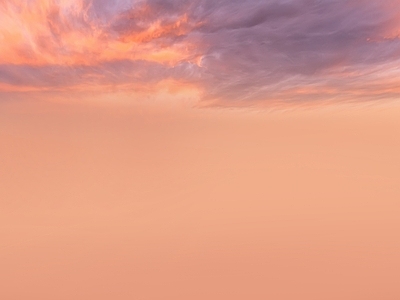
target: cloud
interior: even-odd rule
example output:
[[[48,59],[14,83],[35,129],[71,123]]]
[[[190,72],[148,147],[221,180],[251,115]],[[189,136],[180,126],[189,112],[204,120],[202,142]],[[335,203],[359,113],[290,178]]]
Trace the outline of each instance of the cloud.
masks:
[[[398,0],[376,1],[354,0],[279,0],[275,1],[241,0],[180,0],[114,1],[96,0],[54,1],[50,0],[32,1],[19,1],[3,0],[0,5],[0,53],[0,81],[10,86],[54,89],[90,86],[129,86],[134,89],[168,80],[190,83],[202,92],[202,101],[216,105],[251,105],[262,103],[289,101],[370,99],[372,94],[377,99],[397,97],[400,78],[392,66],[400,62],[400,4]]]
[[[376,2],[328,1],[296,1],[280,4],[276,2],[266,5],[256,1],[247,1],[229,5],[230,23],[216,16],[221,15],[219,11],[208,17],[213,21],[211,26],[204,28],[204,40],[211,46],[201,62],[211,75],[207,80],[208,98],[224,101],[241,100],[258,100],[280,98],[279,93],[297,87],[312,87],[316,85],[333,86],[340,92],[337,82],[343,76],[349,78],[363,80],[362,75],[374,71],[380,64],[392,63],[400,58],[400,45],[398,37],[388,38],[385,35],[396,14],[385,10]],[[275,11],[273,17],[260,19],[257,11]],[[287,98],[291,96],[283,92]]]

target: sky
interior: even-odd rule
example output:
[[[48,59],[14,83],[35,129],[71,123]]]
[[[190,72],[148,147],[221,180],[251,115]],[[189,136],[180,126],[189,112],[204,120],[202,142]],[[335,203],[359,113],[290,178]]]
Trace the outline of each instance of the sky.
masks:
[[[0,300],[226,300],[362,300],[400,300],[400,134],[400,0],[146,0],[0,0]]]
[[[3,98],[12,98],[21,93],[32,95],[65,95],[65,91],[79,95],[87,93],[121,93],[138,95],[143,99],[157,95],[179,95],[200,105],[210,106],[245,106],[311,102],[315,103],[394,100],[399,97],[400,29],[400,2],[396,0],[369,1],[363,0],[295,0],[262,1],[258,0],[227,1],[195,0],[116,0],[112,1],[100,0],[1,0],[0,5],[0,92]]]
[[[300,109],[282,112],[245,112],[241,109],[147,110],[125,105],[96,106],[92,104],[51,102],[38,104],[34,100],[0,103],[0,298],[7,300],[134,299],[159,300],[240,300],[244,299],[309,300],[399,299],[400,242],[398,235],[400,228],[400,138],[400,105],[362,107],[352,104],[346,108]]]

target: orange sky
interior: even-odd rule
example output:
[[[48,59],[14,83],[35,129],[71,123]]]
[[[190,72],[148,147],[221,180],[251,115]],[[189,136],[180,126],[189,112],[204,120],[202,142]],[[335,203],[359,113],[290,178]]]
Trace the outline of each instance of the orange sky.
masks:
[[[74,104],[18,101],[0,104],[0,200],[0,283],[0,299],[22,299],[42,300],[63,299],[176,299],[326,299],[399,299],[400,242],[397,237],[400,226],[399,183],[400,177],[399,106],[333,106],[326,108],[268,112],[252,110],[228,110],[150,107],[125,104]]]
[[[400,299],[400,239],[400,184],[400,0],[354,0],[332,1],[304,0],[218,0],[0,0],[0,300],[106,300],[110,299],[215,300],[264,299],[279,300],[389,300]]]

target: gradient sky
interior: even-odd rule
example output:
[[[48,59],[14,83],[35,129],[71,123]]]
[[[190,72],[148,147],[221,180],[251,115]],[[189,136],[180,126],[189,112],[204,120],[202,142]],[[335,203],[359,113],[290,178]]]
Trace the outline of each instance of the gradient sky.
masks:
[[[400,0],[55,0],[0,0],[0,300],[337,300],[400,300]]]
[[[3,98],[12,97],[20,93],[57,93],[118,92],[137,93],[147,96],[157,93],[184,95],[206,105],[238,106],[298,101],[351,101],[392,100],[400,96],[400,0],[325,0],[279,0],[275,1],[247,0],[144,0],[58,0],[0,0],[0,92]]]

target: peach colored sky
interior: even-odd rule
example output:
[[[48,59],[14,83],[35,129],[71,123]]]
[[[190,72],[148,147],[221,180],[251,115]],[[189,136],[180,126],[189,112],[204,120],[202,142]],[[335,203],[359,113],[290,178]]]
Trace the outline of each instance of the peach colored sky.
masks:
[[[400,217],[400,87],[400,0],[270,0],[0,0],[0,300],[172,299],[177,300],[265,299],[278,300],[400,300]]]
[[[280,300],[299,299],[390,300],[399,298],[400,241],[397,236],[400,229],[400,140],[398,136],[400,108],[398,104],[366,106],[342,106],[284,111],[231,110],[147,107],[124,104],[83,104],[16,101],[0,103],[0,237],[0,298],[5,300],[102,299],[271,299]]]

